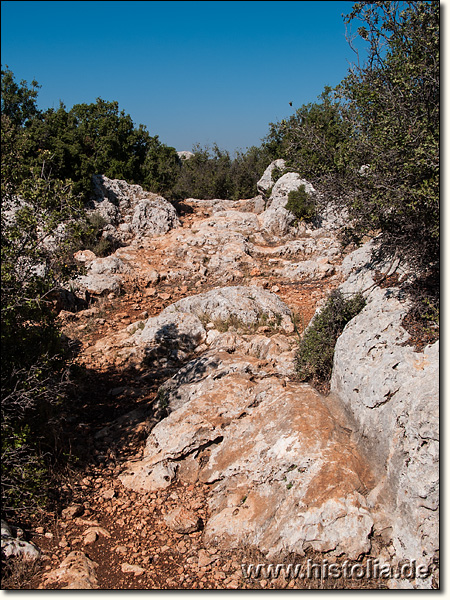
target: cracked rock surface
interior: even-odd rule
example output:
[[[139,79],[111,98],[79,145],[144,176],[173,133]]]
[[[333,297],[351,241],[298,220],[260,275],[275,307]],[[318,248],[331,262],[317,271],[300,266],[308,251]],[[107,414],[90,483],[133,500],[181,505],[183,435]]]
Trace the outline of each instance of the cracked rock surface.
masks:
[[[430,562],[435,555],[437,535],[437,344],[417,353],[404,344],[408,336],[400,323],[406,307],[396,290],[374,287],[365,247],[343,259],[332,227],[292,226],[284,208],[288,192],[302,184],[299,175],[287,173],[272,188],[272,205],[267,211],[262,195],[250,200],[184,200],[184,212],[175,218],[162,201],[125,182],[97,179],[97,205],[103,210],[110,232],[127,244],[105,260],[80,252],[79,260],[87,264],[88,285],[96,301],[86,310],[59,314],[68,340],[79,347],[77,362],[85,371],[86,383],[71,434],[84,449],[85,463],[67,487],[71,502],[32,538],[42,549],[42,570],[34,584],[44,589],[302,589],[309,587],[386,587],[386,581],[304,581],[287,577],[249,579],[240,565],[265,561],[335,560],[366,561],[370,556],[393,562],[411,552]],[[349,292],[370,288],[366,308],[348,324],[337,344],[331,394],[328,398],[296,380],[294,362],[298,338],[330,290],[340,285]],[[165,226],[158,233],[150,227],[155,201],[161,209]],[[263,195],[273,186],[271,168],[259,187]],[[430,587],[430,580],[411,583],[412,587]]]

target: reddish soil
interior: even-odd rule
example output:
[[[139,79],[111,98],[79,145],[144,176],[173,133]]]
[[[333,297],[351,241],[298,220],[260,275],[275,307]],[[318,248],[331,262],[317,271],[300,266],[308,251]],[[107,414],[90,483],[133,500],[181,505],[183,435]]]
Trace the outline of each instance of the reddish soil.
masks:
[[[37,574],[23,578],[22,582],[12,586],[32,589],[61,587],[57,584],[45,585],[44,575],[56,567],[73,550],[81,550],[97,563],[96,573],[99,589],[288,589],[379,588],[385,585],[375,581],[339,579],[248,579],[243,576],[241,564],[264,562],[261,556],[243,547],[232,552],[220,548],[204,547],[201,530],[188,534],[176,533],[165,524],[164,516],[171,508],[182,505],[195,512],[204,523],[207,517],[206,497],[209,487],[200,483],[174,485],[160,492],[140,495],[123,488],[117,477],[125,461],[141,455],[149,428],[157,417],[154,413],[153,404],[158,387],[171,373],[149,371],[145,373],[119,372],[112,369],[101,371],[86,352],[98,339],[139,319],[156,315],[166,306],[185,296],[205,291],[214,286],[205,282],[194,290],[187,284],[171,287],[164,280],[155,286],[157,294],[147,297],[144,290],[131,286],[124,295],[112,300],[98,300],[97,305],[101,312],[90,318],[78,320],[76,316],[65,315],[64,330],[78,352],[76,361],[82,373],[82,385],[74,401],[66,433],[79,460],[61,482],[62,508],[78,503],[82,505],[83,515],[75,518],[62,517],[60,511],[47,513],[31,525],[32,538],[44,552]],[[290,306],[296,316],[297,329],[301,332],[312,317],[318,304],[335,285],[325,280],[302,285],[269,280],[269,289],[274,285],[278,286],[277,294]],[[102,526],[110,537],[99,534],[96,541],[87,545],[83,535],[90,526]],[[145,569],[141,575],[123,573],[121,567],[125,562]],[[135,409],[139,411],[135,420],[114,421]],[[198,215],[189,212],[183,216],[183,226],[189,226]],[[308,557],[290,557],[288,562],[305,562]],[[322,561],[322,556],[308,555]]]

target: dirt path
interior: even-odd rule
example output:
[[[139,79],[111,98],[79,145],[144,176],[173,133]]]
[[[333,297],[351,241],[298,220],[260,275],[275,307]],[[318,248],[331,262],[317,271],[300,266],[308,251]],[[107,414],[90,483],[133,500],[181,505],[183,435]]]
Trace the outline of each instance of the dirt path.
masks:
[[[124,488],[117,477],[125,462],[141,457],[148,432],[159,416],[153,411],[158,386],[174,373],[169,370],[144,373],[101,367],[90,350],[97,340],[138,320],[156,315],[166,306],[183,297],[209,290],[218,283],[204,279],[193,288],[190,281],[176,286],[163,279],[150,292],[131,281],[125,294],[117,298],[99,301],[90,313],[81,316],[63,314],[64,331],[78,350],[76,361],[83,376],[83,385],[68,422],[68,434],[73,440],[74,450],[80,457],[79,465],[62,485],[68,509],[60,515],[49,515],[44,523],[34,528],[33,539],[43,551],[42,568],[25,587],[58,589],[68,584],[48,577],[72,551],[80,551],[96,564],[93,587],[107,589],[230,589],[367,587],[370,583],[294,579],[279,577],[275,579],[246,578],[240,565],[261,562],[261,557],[245,548],[232,552],[213,547],[205,547],[202,538],[202,525],[207,519],[206,499],[208,486],[198,482],[189,484],[179,482],[162,491],[144,494],[138,494]],[[337,283],[326,279],[301,285],[269,278],[265,285],[286,302],[296,316],[297,328],[302,331],[312,317],[318,304]],[[165,516],[177,507],[181,507],[197,520],[192,532],[176,530],[166,522]],[[184,216],[183,227],[190,227],[196,218],[205,216],[190,213]],[[147,251],[145,258],[158,267],[158,258]],[[253,278],[263,277],[264,267],[262,262],[260,274],[254,273]],[[298,561],[298,557],[291,557],[290,562]]]

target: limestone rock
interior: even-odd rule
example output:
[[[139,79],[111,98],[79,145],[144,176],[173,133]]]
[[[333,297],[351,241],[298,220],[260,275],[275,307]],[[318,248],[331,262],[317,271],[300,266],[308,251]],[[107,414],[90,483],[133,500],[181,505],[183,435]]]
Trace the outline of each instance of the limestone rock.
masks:
[[[260,218],[261,228],[265,231],[276,236],[282,236],[287,234],[295,218],[294,215],[281,206],[270,208],[261,213]]]
[[[293,281],[312,279],[322,279],[333,274],[336,268],[332,264],[328,263],[326,259],[319,260],[309,260],[296,263],[291,262],[275,272],[279,272],[281,276]]]
[[[90,559],[82,551],[73,551],[63,560],[58,568],[50,572],[44,576],[44,585],[56,584],[60,585],[65,584],[61,589],[98,589],[99,586],[95,570],[99,565]]]
[[[62,517],[65,519],[73,519],[80,516],[84,513],[84,508],[82,504],[73,504],[63,510],[62,511]]]
[[[178,533],[185,534],[189,534],[199,530],[201,526],[201,521],[197,514],[190,510],[182,506],[172,510],[164,516],[164,520],[169,527]]]
[[[195,156],[195,154],[189,151],[178,151],[177,153],[180,159],[185,160],[187,160]]]
[[[187,353],[191,352],[205,340],[206,332],[199,318],[194,314],[190,314],[186,311],[181,310],[172,312],[168,311],[163,311],[159,316],[151,318],[147,320],[143,329],[138,329],[133,336],[133,340],[134,344],[145,348],[147,359],[154,358],[163,355],[178,360],[184,358]]]
[[[108,201],[115,206],[128,206],[137,202],[143,197],[147,195],[139,185],[130,184],[123,180],[111,179],[103,175],[96,175],[92,178],[94,190],[94,200],[96,204],[104,201]]]
[[[390,516],[393,526],[393,540],[397,558],[414,558],[431,561],[438,548],[438,483],[439,479],[438,460],[439,418],[439,342],[426,347],[423,352],[415,352],[411,346],[405,345],[409,337],[401,323],[408,310],[408,304],[397,288],[381,289],[373,286],[366,292],[367,306],[346,327],[336,343],[331,390],[342,399],[355,423],[360,439],[378,467],[382,484],[373,500],[380,512]],[[365,286],[373,280],[367,267],[358,266],[358,261],[353,257],[354,272],[342,286],[343,291],[355,291],[358,285]],[[360,251],[360,264],[366,261],[367,253]]]
[[[280,207],[285,207],[288,201],[288,196],[289,192],[298,190],[303,185],[307,194],[314,194],[315,190],[311,183],[304,179],[302,179],[298,173],[291,172],[284,175],[277,181],[273,187],[268,204],[268,208],[274,209]]]
[[[96,205],[96,209],[95,212],[101,216],[108,225],[118,225],[120,221],[120,212],[118,206],[117,206],[108,200],[104,199]]]
[[[92,200],[92,211],[100,214],[105,220],[107,224],[103,232],[104,236],[112,240],[130,242],[134,235],[139,237],[161,235],[166,233],[171,229],[180,225],[176,210],[167,200],[156,194],[144,191],[141,186],[129,184],[123,180],[112,180],[103,175],[95,175],[93,179],[94,194]]]
[[[201,222],[201,228],[212,227],[215,229],[229,229],[235,232],[242,233],[253,233],[259,229],[259,224],[257,216],[251,213],[227,210],[229,211],[222,211],[217,213],[212,217]]]
[[[267,167],[259,181],[257,183],[257,189],[260,194],[265,194],[274,184],[272,177],[272,173],[275,168],[280,170],[284,169],[286,165],[284,159],[278,159],[274,161]]]
[[[134,233],[143,236],[158,236],[166,233],[171,229],[179,226],[180,224],[175,208],[168,201],[161,197],[157,197],[156,199],[152,200],[145,199],[140,201],[135,208],[132,218],[131,227]]]
[[[89,264],[90,263],[97,258],[97,257],[94,252],[93,252],[89,250],[80,250],[74,254],[74,259],[78,262],[85,264]]]
[[[8,525],[6,521],[1,520],[1,551],[2,559],[14,558],[22,560],[26,562],[34,562],[41,556],[41,552],[37,546],[31,542],[28,542],[13,535],[13,529]]]
[[[164,309],[163,313],[183,312],[195,314],[200,318],[207,317],[209,321],[227,322],[231,319],[248,325],[257,323],[262,320],[269,321],[291,315],[291,311],[286,304],[270,291],[252,286],[230,286],[232,287],[217,288],[207,292],[180,300]]]
[[[88,274],[103,275],[126,273],[130,272],[131,269],[119,258],[116,256],[110,256],[102,258],[97,258],[93,260],[90,263],[88,270]]]
[[[136,576],[139,576],[145,573],[145,569],[137,565],[132,565],[127,563],[123,563],[121,566],[121,571],[124,573],[128,574],[132,574]]]
[[[143,460],[130,466],[120,478],[125,487],[149,491],[159,488],[154,473],[159,469],[182,467],[183,461],[197,455],[200,480],[213,486],[209,499],[210,516],[205,529],[206,540],[234,548],[245,542],[269,554],[303,553],[310,546],[317,550],[339,553],[344,552],[355,558],[370,548],[369,536],[373,523],[365,498],[357,491],[371,485],[367,465],[359,455],[345,432],[335,420],[318,394],[305,385],[281,382],[271,374],[270,366],[251,356],[210,352],[186,365],[161,391],[170,414],[154,427],[147,441]]]
[[[110,274],[99,274],[91,273],[91,274],[79,276],[71,282],[75,290],[80,291],[88,291],[91,295],[102,296],[112,293],[116,294],[120,294],[121,288],[121,284],[123,280],[120,275]]]

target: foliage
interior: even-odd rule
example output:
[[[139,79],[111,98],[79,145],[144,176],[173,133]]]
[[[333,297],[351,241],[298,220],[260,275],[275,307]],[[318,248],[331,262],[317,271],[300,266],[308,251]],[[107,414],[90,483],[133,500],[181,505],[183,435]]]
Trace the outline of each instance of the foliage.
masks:
[[[49,109],[43,112],[37,110],[36,101],[38,84],[33,80],[31,90],[25,81],[16,84],[12,71],[2,69],[2,116],[6,116],[20,138],[23,146],[23,165],[29,169],[39,166],[41,153],[47,150],[52,163],[52,177],[62,180],[70,179],[73,183],[73,192],[87,201],[92,193],[92,175],[101,174],[114,179],[124,179],[131,183],[140,184],[151,191],[162,193],[169,192],[177,181],[181,164],[175,149],[162,144],[156,135],[152,138],[144,126],[136,127],[128,114],[120,110],[117,101],[109,102],[97,97],[96,103],[75,105],[69,110],[61,103],[58,109]]]
[[[270,151],[276,151],[293,168],[310,181],[319,192],[322,204],[335,203],[346,208],[349,216],[347,234],[353,241],[360,241],[366,236],[376,237],[379,243],[378,254],[386,259],[395,257],[421,272],[439,269],[439,3],[435,2],[365,2],[357,2],[345,20],[347,26],[358,24],[356,38],[367,47],[367,61],[352,66],[348,75],[334,91],[327,87],[317,103],[303,106],[291,118],[272,125],[265,143]]]
[[[324,307],[314,318],[312,322],[306,330],[300,342],[296,357],[296,370],[301,381],[311,380],[320,384],[326,383],[331,379],[335,346],[337,339],[342,332],[346,324],[362,310],[365,305],[365,301],[361,293],[346,299],[338,289],[330,294]]]
[[[182,162],[179,177],[173,189],[173,196],[178,199],[193,197],[201,199],[212,199],[216,198],[236,200],[240,198],[254,197],[257,193],[256,184],[264,170],[270,162],[268,152],[263,149],[252,147],[245,152],[238,151],[232,159],[228,151],[222,150],[215,144],[212,148],[197,145],[193,149],[194,156]]]
[[[304,185],[301,185],[298,190],[291,190],[288,195],[288,201],[285,207],[286,209],[294,214],[296,218],[300,220],[310,221],[316,216],[316,208],[314,200],[306,191]]]
[[[56,110],[50,109],[33,121],[27,131],[28,152],[26,158],[30,165],[34,165],[40,149],[48,150],[52,158],[53,176],[62,179],[71,179],[74,183],[74,192],[82,195],[84,200],[88,200],[92,190],[92,175],[103,174],[110,178],[125,179],[131,183],[137,183],[143,180],[142,168],[151,139],[147,131],[142,126],[135,128],[131,117],[120,110],[117,102],[107,102],[99,98],[93,104],[77,104],[68,112],[63,104]]]
[[[30,90],[26,81],[21,81],[19,85],[14,81],[14,76],[11,70],[6,66],[5,70],[1,69],[1,114],[9,119],[14,126],[21,127],[29,123],[39,112],[36,103],[39,85],[33,79]]]
[[[371,231],[380,230],[382,234],[381,252],[388,256],[396,255],[421,271],[438,267],[439,256],[439,4],[435,2],[359,2],[346,18],[346,23],[362,22],[357,35],[368,44],[368,59],[363,66],[355,66],[337,90],[338,97],[345,103],[345,118],[355,134],[349,143],[349,156],[358,158],[360,165],[353,163],[353,176],[347,200],[356,233],[361,236]],[[362,176],[359,168],[362,164],[369,165]]]
[[[22,517],[40,507],[44,507],[51,496],[50,484],[51,480],[50,474],[58,454],[63,451],[62,413],[66,403],[71,385],[63,368],[64,360],[55,356],[51,360],[47,357],[34,358],[34,364],[27,369],[14,370],[6,376],[2,369],[2,509],[9,515],[19,510]]]
[[[229,153],[220,149],[216,144],[212,149],[207,146],[202,149],[198,144],[193,150],[194,156],[183,162],[179,178],[175,187],[174,192],[177,198],[195,197],[200,199],[229,198],[231,193],[230,169],[231,161]]]
[[[78,219],[81,209],[79,199],[73,195],[71,182],[51,178],[51,160],[47,152],[39,153],[40,167],[27,168],[24,159],[27,146],[21,123],[5,114],[1,118],[2,136],[1,194],[2,210],[1,269],[2,291],[1,321],[2,425],[2,493],[3,509],[8,511],[21,510],[21,515],[45,501],[49,479],[50,457],[54,456],[59,442],[58,433],[61,407],[66,398],[65,363],[61,339],[51,307],[50,296],[53,290],[61,284],[64,276],[60,256],[67,239],[67,224]],[[25,114],[25,108],[16,105],[17,114]]]
[[[235,200],[243,198],[251,198],[258,194],[256,185],[262,174],[265,170],[272,160],[267,150],[263,147],[259,147],[252,146],[245,151],[247,152],[237,151],[231,163],[231,171],[230,176],[232,183],[232,190],[231,199]]]
[[[303,105],[288,119],[276,124],[270,124],[270,131],[264,142],[266,147],[276,151],[276,158],[284,158],[291,169],[299,172],[302,176],[320,187],[320,183],[327,181],[326,175],[335,172],[345,164],[345,146],[350,134],[349,126],[342,119],[338,105],[334,102],[331,88],[327,87],[319,97],[320,102]]]
[[[175,149],[171,147],[166,146],[160,142],[158,136],[148,139],[145,158],[142,167],[142,184],[145,188],[162,195],[170,199],[172,196],[172,191],[178,180],[182,166],[181,161]]]

